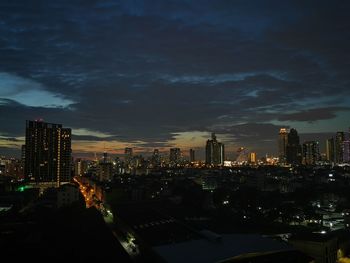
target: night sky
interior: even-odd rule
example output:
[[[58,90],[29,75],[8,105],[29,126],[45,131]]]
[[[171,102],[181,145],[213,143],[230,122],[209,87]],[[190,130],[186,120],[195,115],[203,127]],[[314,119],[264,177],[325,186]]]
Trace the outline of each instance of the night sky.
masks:
[[[73,151],[76,156],[92,156],[105,150],[111,153],[121,153],[124,147],[131,146],[140,152],[149,152],[156,148],[166,151],[170,146],[177,146],[187,151],[190,147],[203,151],[206,140],[213,131],[232,153],[241,145],[260,154],[277,152],[277,135],[280,127],[295,127],[302,135],[302,139],[323,139],[338,130],[347,130],[350,124],[350,1],[290,1],[230,0],[194,1],[136,0],[114,1],[71,0],[67,1],[0,0],[0,154],[19,154],[19,148],[24,139],[25,121],[41,118],[48,122],[60,123],[73,129]]]

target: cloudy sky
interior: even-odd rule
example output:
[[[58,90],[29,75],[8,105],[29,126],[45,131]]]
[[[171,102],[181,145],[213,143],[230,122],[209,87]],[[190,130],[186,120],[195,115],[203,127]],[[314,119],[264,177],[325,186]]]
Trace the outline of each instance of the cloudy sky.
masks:
[[[135,147],[138,152],[151,152],[155,147],[165,151],[173,145],[187,151],[191,146],[201,152],[210,132],[216,132],[219,140],[225,142],[228,150],[233,154],[240,145],[260,154],[276,153],[276,137],[280,127],[295,127],[304,139],[323,139],[338,130],[347,130],[350,125],[350,1],[316,1],[204,0],[123,0],[67,0],[53,1],[1,0],[0,8],[0,154],[18,154],[24,137],[25,121],[41,118],[48,122],[59,123],[74,130],[73,152],[77,156],[91,156],[104,150],[117,154],[126,146]]]

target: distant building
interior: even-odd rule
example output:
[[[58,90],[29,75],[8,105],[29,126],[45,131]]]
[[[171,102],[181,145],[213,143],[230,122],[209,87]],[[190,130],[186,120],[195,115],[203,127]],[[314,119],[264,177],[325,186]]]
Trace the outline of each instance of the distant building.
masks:
[[[107,163],[108,161],[108,154],[106,151],[103,153],[102,162]]]
[[[279,161],[281,164],[285,164],[287,160],[287,152],[288,136],[288,132],[286,128],[281,128],[279,132],[278,143],[278,147]]]
[[[335,159],[336,163],[343,163],[344,151],[344,138],[345,140],[344,132],[338,132],[336,133],[335,144]]]
[[[345,163],[349,163],[350,161],[350,131],[344,134],[343,151],[343,162]]]
[[[249,163],[254,164],[257,162],[257,156],[255,152],[251,152],[249,155]]]
[[[211,140],[208,139],[206,145],[206,164],[209,165],[220,166],[224,164],[225,154],[224,148],[224,144],[221,143],[217,141],[215,133],[212,133]]]
[[[191,163],[195,161],[195,150],[191,149],[189,151],[189,160]]]
[[[133,149],[128,147],[126,149],[125,147],[124,154],[124,158],[126,166],[129,167],[132,165],[133,153]]]
[[[308,141],[303,143],[303,164],[308,165],[312,165],[316,164],[317,161],[319,161],[319,143],[316,141]]]
[[[103,159],[99,162],[98,167],[98,172],[97,170],[99,181],[104,182],[109,181],[112,179],[113,175],[113,164],[109,161],[107,157],[107,153],[105,152],[103,156]]]
[[[157,167],[160,166],[161,161],[161,157],[159,151],[159,149],[154,149],[152,156],[151,161],[153,167]]]
[[[83,176],[86,172],[88,168],[88,166],[86,160],[84,160],[79,158],[75,160],[74,170],[75,172],[75,176]]]
[[[176,166],[180,163],[181,157],[181,152],[180,148],[171,148],[170,151],[169,162],[170,166]]]
[[[335,143],[334,138],[331,138],[326,140],[326,159],[327,161],[332,163],[335,162]]]
[[[63,128],[61,124],[46,123],[41,121],[26,121],[25,154],[25,179],[40,182],[54,182],[58,185],[62,182],[66,182],[70,181],[71,173],[71,129],[67,128]]]
[[[301,164],[302,160],[302,152],[298,133],[296,129],[291,129],[289,133],[288,134],[286,149],[286,162],[289,164],[296,165]]]

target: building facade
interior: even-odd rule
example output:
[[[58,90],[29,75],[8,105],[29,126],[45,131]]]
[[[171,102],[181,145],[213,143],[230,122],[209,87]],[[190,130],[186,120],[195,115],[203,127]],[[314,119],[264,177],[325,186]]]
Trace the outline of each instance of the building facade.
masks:
[[[335,143],[334,138],[330,138],[326,140],[326,160],[331,163],[335,162]]]
[[[217,141],[215,133],[212,133],[211,140],[208,139],[206,145],[206,163],[207,165],[220,166],[224,164],[225,155],[224,144],[221,143]]]
[[[286,163],[287,155],[288,134],[288,130],[285,128],[281,128],[279,132],[278,143],[278,147],[279,163],[284,164]]]
[[[303,143],[303,164],[308,165],[315,165],[317,161],[319,161],[320,154],[319,153],[319,143],[316,141],[308,141]]]
[[[59,186],[61,182],[69,182],[71,177],[71,129],[67,128],[63,128],[61,124],[46,123],[42,121],[26,121],[25,155],[25,179],[38,182],[55,182]]]
[[[299,136],[297,130],[292,128],[288,134],[286,149],[286,162],[289,164],[296,165],[301,164],[302,160],[302,151],[300,143]]]

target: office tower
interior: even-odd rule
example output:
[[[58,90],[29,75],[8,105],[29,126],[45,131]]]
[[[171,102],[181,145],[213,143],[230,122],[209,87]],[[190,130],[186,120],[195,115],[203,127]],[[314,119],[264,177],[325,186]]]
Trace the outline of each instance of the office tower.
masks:
[[[88,168],[87,162],[84,160],[79,158],[75,160],[75,166],[74,168],[75,172],[75,176],[83,176],[86,172]]]
[[[224,152],[224,144],[221,143],[217,141],[215,134],[216,133],[212,133],[211,138],[213,139],[209,140],[208,138],[206,145],[206,164],[209,165],[219,166],[224,164],[225,153]]]
[[[32,180],[38,182],[56,182],[59,187],[60,182],[65,182],[70,181],[71,173],[71,129],[67,128],[63,128],[61,124],[46,123],[42,121],[26,121],[25,155],[25,178],[28,180]]]
[[[131,148],[125,148],[124,154],[124,158],[126,166],[130,166],[132,162],[133,154],[133,149]]]
[[[286,163],[294,165],[301,164],[302,159],[301,152],[301,147],[297,130],[292,128],[288,134],[287,140],[286,151]]]
[[[319,143],[316,141],[308,141],[303,143],[303,152],[302,150],[303,158],[303,164],[308,165],[314,165],[319,159]]]
[[[125,157],[132,157],[133,155],[133,149],[131,148],[125,148],[124,155],[125,153]]]
[[[24,166],[25,160],[25,145],[22,145],[21,148],[21,161],[23,164]]]
[[[343,151],[343,162],[345,163],[349,163],[350,161],[350,131],[344,134]]]
[[[279,162],[282,164],[285,164],[286,162],[286,157],[287,153],[286,152],[288,141],[288,132],[286,128],[281,128],[279,132],[278,145]]]
[[[191,163],[195,161],[195,150],[191,149],[189,151],[189,160]]]
[[[107,152],[105,152],[103,153],[102,162],[107,163],[108,161],[108,156]]]
[[[251,152],[249,155],[249,163],[254,164],[257,162],[257,156],[255,152]]]
[[[103,182],[110,181],[112,179],[113,175],[113,164],[110,162],[102,162],[98,164],[98,175],[99,181]]]
[[[153,167],[157,167],[160,166],[161,161],[160,158],[160,154],[158,149],[154,149],[152,156],[151,161]]]
[[[336,133],[335,144],[335,162],[338,163],[343,163],[344,151],[344,132],[338,132]]]
[[[170,166],[177,166],[180,162],[181,157],[181,153],[180,148],[171,148],[170,150],[170,154],[169,158]]]
[[[331,162],[335,162],[335,142],[334,138],[331,138],[326,140],[326,159],[327,161],[333,163]]]

